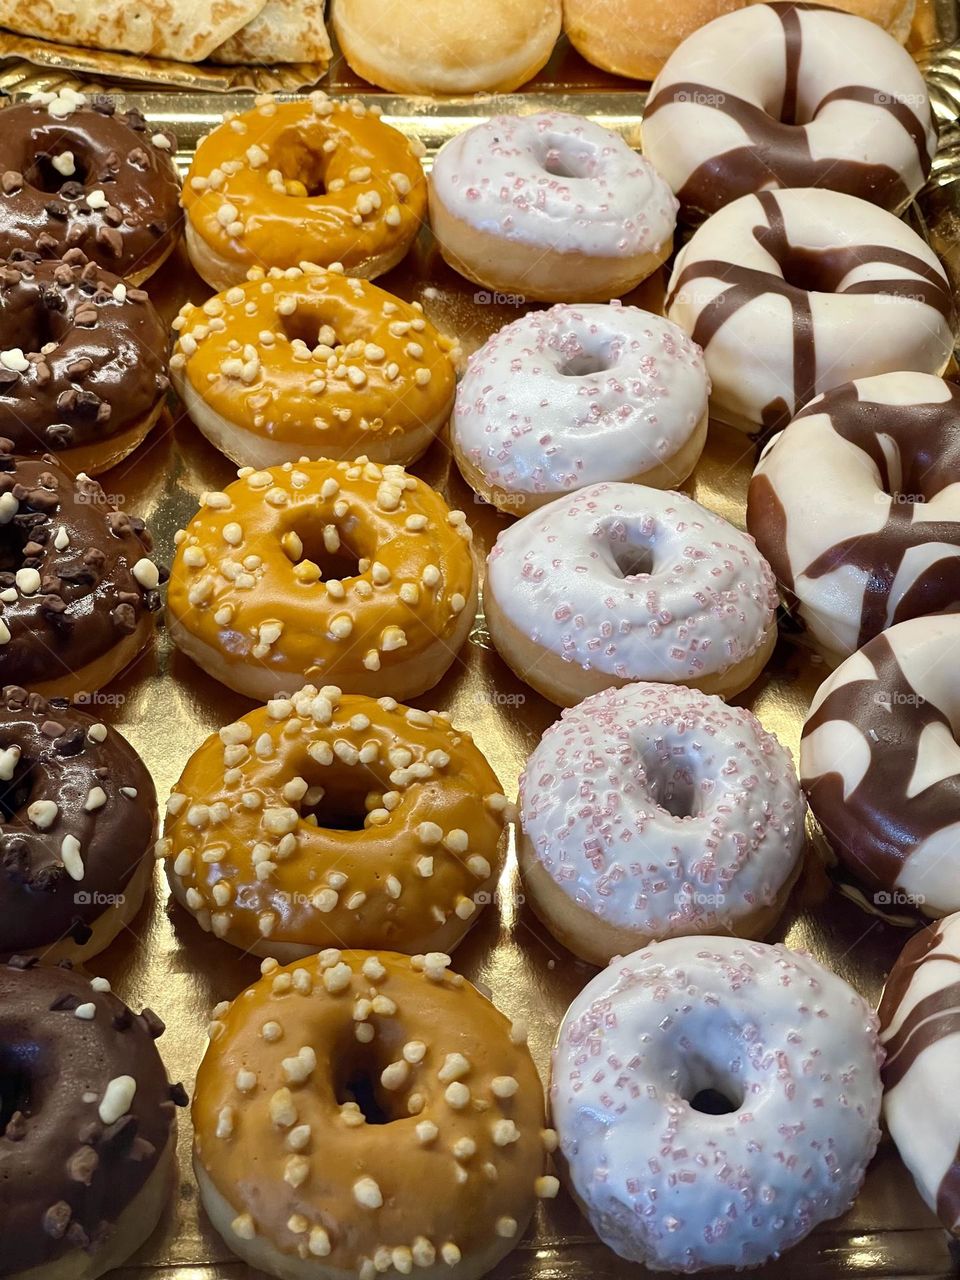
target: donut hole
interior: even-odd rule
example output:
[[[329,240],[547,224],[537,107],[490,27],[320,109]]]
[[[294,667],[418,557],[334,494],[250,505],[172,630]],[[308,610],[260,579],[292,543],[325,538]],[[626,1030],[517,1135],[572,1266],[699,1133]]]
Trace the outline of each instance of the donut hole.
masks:
[[[301,304],[291,315],[278,315],[280,326],[288,341],[304,343],[312,351],[319,345],[336,348],[339,342],[335,327],[326,321],[322,312]]]
[[[33,764],[21,755],[10,781],[0,782],[0,818],[3,822],[21,825],[25,823],[25,812],[34,788],[35,772]]]
[[[287,194],[296,198],[306,198],[324,195],[327,191],[325,178],[328,160],[322,152],[314,150],[296,130],[290,130],[281,134],[274,145],[270,158],[270,166],[280,172],[287,187]]]
[[[37,1046],[10,1041],[0,1043],[0,1135],[4,1132],[9,1122],[18,1111],[28,1116],[33,1108],[34,1096],[34,1084],[37,1074]]]
[[[349,1041],[342,1044],[336,1056],[334,1090],[338,1106],[354,1102],[363,1114],[368,1124],[383,1125],[409,1117],[405,1092],[401,1090],[392,1091],[385,1089],[381,1083],[381,1075],[392,1059],[378,1048],[375,1041],[367,1045],[358,1045],[352,1033]]]
[[[23,175],[25,182],[36,190],[52,194],[58,194],[64,185],[69,183],[85,186],[88,175],[88,168],[84,155],[76,149],[74,144],[67,137],[50,152],[42,151],[37,153],[26,167]],[[72,172],[65,172],[54,164],[55,159],[62,167],[68,163],[63,157],[65,152],[72,152]]]
[[[692,1109],[706,1115],[721,1115],[730,1114],[738,1110],[742,1101],[736,1101],[729,1097],[724,1091],[709,1087],[697,1091],[687,1102]]]
[[[0,574],[14,574],[23,567],[26,559],[24,549],[30,539],[31,530],[29,526],[15,519],[0,526]]]
[[[18,316],[18,324],[17,341],[23,351],[29,354],[42,352],[46,347],[59,345],[69,327],[64,313],[55,311],[43,305],[37,305]]]
[[[322,788],[318,785],[309,791],[300,806],[301,818],[320,828],[332,831],[359,831],[364,829],[367,810],[364,800],[366,785],[357,790],[344,786]],[[324,793],[315,799],[311,799],[311,790]]]
[[[667,768],[659,755],[650,750],[643,759],[646,789],[651,799],[659,808],[677,819],[689,818],[699,816],[701,807],[695,775],[684,763],[671,760]]]
[[[558,371],[561,375],[571,377],[578,377],[590,375],[606,371],[612,368],[614,364],[614,360],[609,352],[590,352],[583,351],[569,357],[559,366]]]
[[[574,180],[592,178],[596,172],[593,157],[587,152],[571,152],[568,146],[560,144],[549,138],[541,160],[541,165],[545,172],[552,176]]]
[[[311,562],[319,568],[321,581],[353,579],[360,574],[360,551],[354,547],[341,527],[334,523],[325,522],[319,519],[303,519],[290,530],[283,543],[287,555],[294,563]]]
[[[654,558],[652,548],[644,545],[634,545],[624,542],[615,541],[610,543],[610,549],[617,569],[622,577],[626,578],[652,573],[654,566]]]
[[[681,1095],[693,1111],[708,1115],[728,1115],[739,1110],[744,1100],[744,1090],[742,1082],[710,1062],[690,1055],[685,1062],[686,1088],[681,1090]]]

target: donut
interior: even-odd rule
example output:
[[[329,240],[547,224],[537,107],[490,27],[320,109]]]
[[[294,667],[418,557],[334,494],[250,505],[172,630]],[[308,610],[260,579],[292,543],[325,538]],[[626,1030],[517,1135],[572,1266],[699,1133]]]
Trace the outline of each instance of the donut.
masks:
[[[723,208],[700,227],[676,258],[665,311],[703,350],[712,385],[711,417],[747,432],[780,430],[815,396],[848,380],[903,370],[942,374],[951,356],[956,320],[951,291],[939,259],[921,238],[894,215],[852,196],[826,190],[787,189],[744,196]]]
[[[205,928],[241,949],[292,960],[339,943],[350,948],[378,944],[405,953],[454,948],[479,916],[478,906],[490,900],[502,867],[508,807],[497,777],[467,732],[452,728],[446,716],[402,706],[393,699],[343,695],[338,688],[307,686],[288,699],[277,699],[210,736],[192,756],[169,798],[162,846],[174,895]]]
[[[161,414],[168,382],[165,370],[166,328],[143,290],[127,285],[73,248],[59,263],[17,250],[11,260],[0,263],[0,436],[10,440],[17,454],[53,453],[66,468],[95,475],[119,463],[140,444]]]
[[[521,6],[510,0],[489,0],[482,6],[452,5],[446,0],[420,0],[413,22],[398,10],[387,15],[380,0],[336,0],[332,13],[333,28],[346,61],[355,73],[376,85],[396,93],[420,95],[465,95],[479,93],[510,93],[535,76],[549,60],[561,31],[561,0],[525,0]]]
[[[70,249],[78,249],[104,269],[135,285],[151,276],[177,245],[180,233],[179,180],[174,160],[178,141],[168,130],[151,126],[137,109],[118,112],[113,99],[102,95],[91,100],[67,86],[56,93],[43,92],[3,110],[0,134],[0,259],[9,258],[17,251],[59,260]]]
[[[489,633],[502,658],[520,678],[545,697],[562,706],[571,706],[590,694],[639,680],[688,685],[729,698],[751,684],[768,660],[776,641],[776,588],[772,572],[750,538],[685,495],[628,484],[598,484],[556,500],[501,531],[488,558],[484,605]]]
[[[558,305],[546,311],[532,311],[502,329],[471,357],[457,394],[450,439],[461,473],[478,494],[501,509],[522,514],[575,489],[605,480],[633,481],[654,487],[676,487],[690,475],[706,439],[709,384],[700,350],[673,323],[634,307],[594,304],[583,306]]]
[[[612,73],[640,80],[652,81],[675,48],[691,33],[719,15],[739,7],[748,0],[683,0],[666,5],[652,5],[643,0],[563,0],[563,25],[566,36],[577,51],[590,63]]]
[[[215,446],[238,464],[268,467],[304,456],[351,460],[362,454],[379,463],[410,463],[423,453],[450,416],[455,392],[454,342],[438,333],[423,315],[421,304],[402,301],[361,279],[307,264],[285,270],[252,268],[249,280],[198,306],[186,302],[173,324],[178,335],[170,365],[173,382],[193,421]]]
[[[960,1020],[960,915],[951,915],[912,936],[895,963],[887,981],[879,1009],[881,1040],[887,1053],[882,1075],[885,1088],[883,1110],[884,1121],[923,1199],[951,1234],[960,1236],[960,1116],[950,1083],[955,1078],[956,1036]]]
[[[556,1196],[558,1179],[544,1173],[544,1149],[552,1147],[552,1131],[544,1130],[543,1091],[520,1025],[513,1024],[461,976],[447,971],[449,957],[438,952],[419,956],[330,949],[285,969],[266,959],[261,980],[215,1010],[210,1042],[199,1068],[193,1105],[194,1166],[204,1208],[229,1247],[251,1266],[284,1278],[308,1274],[316,1280],[369,1279],[388,1271],[476,1280],[516,1247],[539,1198]]]
[[[874,905],[912,907],[930,917],[942,916],[960,909],[960,880],[956,847],[960,798],[960,747],[956,740],[960,701],[955,674],[954,647],[960,643],[960,615],[913,618],[879,634],[837,668],[818,689],[805,722],[800,747],[800,776],[811,807],[835,855],[871,893]]]
[[[808,404],[762,455],[749,488],[747,525],[775,572],[786,600],[826,660],[836,665],[890,625],[914,617],[957,609],[960,595],[960,387],[923,373],[888,373],[839,385]]]
[[[6,954],[41,954],[45,961],[85,961],[102,950],[136,917],[150,881],[157,821],[157,799],[151,776],[137,753],[118,732],[62,699],[51,701],[10,684],[0,690],[0,803],[4,816],[0,828],[0,951]]]
[[[0,1255],[6,1280],[45,1276],[66,1280],[91,1280],[121,1265],[150,1236],[170,1196],[175,1178],[176,1107],[188,1105],[182,1084],[171,1085],[154,1042],[164,1031],[164,1024],[149,1008],[136,1015],[112,993],[106,979],[89,979],[60,966],[38,966],[35,957],[20,957],[0,966],[0,1043],[3,1060],[3,1109],[0,1115],[0,1177],[3,1187],[3,1211],[0,1215]]]
[[[380,467],[362,457],[354,462],[306,461],[258,471],[243,467],[227,490],[203,493],[200,512],[178,536],[168,593],[168,624],[174,643],[201,667],[233,690],[262,701],[297,690],[304,682],[335,680],[356,693],[409,699],[431,688],[451,665],[474,623],[477,601],[477,569],[464,512],[449,509],[439,494],[398,466]]]
[[[48,454],[41,458],[14,459],[12,442],[0,438],[0,686],[17,684],[49,697],[68,697],[101,689],[133,661],[151,641],[161,600],[158,588],[167,573],[152,560],[153,541],[142,520],[114,508],[99,483],[83,474],[73,476]]]
[[[723,937],[668,939],[614,962],[588,984],[568,1009],[556,1039],[550,1089],[551,1108],[570,1189],[601,1239],[619,1255],[657,1270],[684,1272],[757,1266],[797,1243],[818,1225],[845,1212],[856,1197],[878,1142],[881,1089],[876,1016],[859,994],[810,956],[784,947]]]
[[[667,61],[651,89],[642,124],[643,150],[677,195],[684,219],[697,221],[742,196],[775,188],[824,188],[867,200],[897,213],[906,207],[926,182],[938,138],[923,77],[912,57],[890,35],[865,18],[812,3],[753,4],[721,15],[688,36]]]
[[[281,103],[262,95],[250,111],[228,117],[198,144],[183,191],[187,246],[193,267],[215,291],[244,284],[250,266],[287,268],[308,261],[325,267],[340,262],[348,274],[370,279],[394,267],[408,251],[426,215],[426,184],[419,158],[423,146],[381,122],[379,108],[365,108],[355,100],[333,100],[318,91],[307,97]]]
[[[546,301],[603,301],[626,293],[660,266],[672,251],[677,202],[657,172],[616,133],[581,117],[560,112],[542,112],[520,117],[501,115],[453,136],[437,153],[430,178],[429,201],[431,226],[445,261],[467,279],[498,291]]]
[[[521,773],[519,857],[527,900],[557,939],[583,959],[598,965],[662,938],[722,932],[749,938],[761,938],[774,926],[799,871],[804,843],[804,804],[790,755],[751,713],[693,689],[639,682],[595,694],[567,711],[545,732]]]

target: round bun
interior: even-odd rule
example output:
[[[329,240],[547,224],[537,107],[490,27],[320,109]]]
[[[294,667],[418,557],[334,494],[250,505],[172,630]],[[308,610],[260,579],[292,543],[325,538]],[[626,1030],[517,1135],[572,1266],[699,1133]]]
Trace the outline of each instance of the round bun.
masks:
[[[348,63],[358,75],[393,92],[454,95],[481,92],[510,92],[529,80],[547,63],[561,29],[561,0],[489,0],[485,3],[453,4],[448,0],[420,0],[414,21],[397,7],[385,15],[382,0],[336,0],[332,16],[333,28]]]
[[[670,5],[650,3],[646,0],[563,0],[563,27],[569,40],[585,59],[602,69],[639,80],[652,80],[676,47],[690,34],[716,17],[743,7],[744,0],[678,0]]]

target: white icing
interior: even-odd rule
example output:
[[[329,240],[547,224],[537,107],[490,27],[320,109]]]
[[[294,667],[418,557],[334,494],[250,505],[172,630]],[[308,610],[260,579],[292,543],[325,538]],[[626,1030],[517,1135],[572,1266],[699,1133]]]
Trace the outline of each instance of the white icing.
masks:
[[[658,1269],[680,1271],[756,1265],[803,1238],[818,1223],[843,1213],[856,1195],[879,1136],[880,1085],[874,1015],[857,993],[811,958],[783,947],[713,937],[671,939],[614,962],[576,997],[561,1025],[554,1055],[551,1095],[552,1115],[573,1186],[599,1236],[620,1255]],[[704,1088],[716,1088],[740,1106],[728,1115],[712,1116],[691,1108],[689,1100]]]
[[[561,493],[600,481],[630,479],[666,462],[684,446],[706,412],[709,386],[700,349],[669,321],[636,308],[618,305],[562,305],[525,315],[499,331],[470,360],[458,393],[451,431],[456,445],[490,484],[510,493]]]
[[[576,904],[614,926],[636,930],[642,938],[723,930],[776,901],[803,848],[805,807],[789,752],[747,711],[691,689],[639,683],[589,696],[548,729],[529,760],[520,781],[521,825],[537,859],[557,884]]]
[[[689,680],[723,672],[756,652],[774,621],[776,595],[773,575],[750,537],[684,495],[631,484],[599,484],[558,499],[519,520],[500,534],[487,560],[487,579],[506,618],[533,641],[565,661],[624,680]]]
[[[558,112],[546,112],[523,116],[498,116],[454,136],[438,151],[430,180],[447,209],[469,225],[508,240],[564,252],[611,258],[656,252],[672,238],[678,201],[650,163],[634,152],[619,135],[579,116]]]

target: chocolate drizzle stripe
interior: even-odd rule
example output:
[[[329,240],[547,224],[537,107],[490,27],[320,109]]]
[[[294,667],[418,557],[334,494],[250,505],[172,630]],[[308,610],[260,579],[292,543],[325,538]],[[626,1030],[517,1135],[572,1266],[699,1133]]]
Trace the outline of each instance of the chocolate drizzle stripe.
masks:
[[[897,1032],[885,1045],[887,1055],[882,1072],[885,1088],[892,1089],[906,1074],[924,1049],[946,1036],[960,1032],[960,981],[940,988],[918,1002],[912,1009]]]

